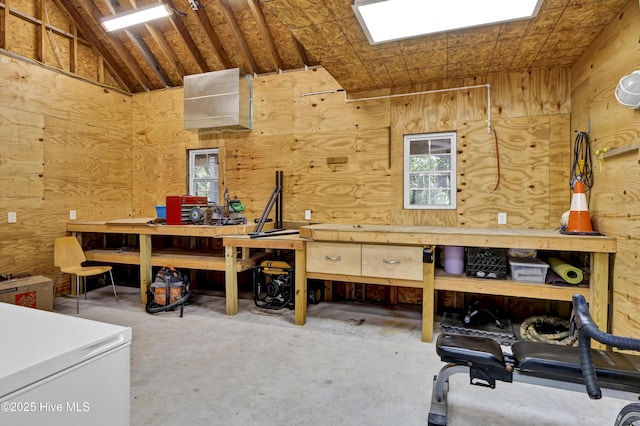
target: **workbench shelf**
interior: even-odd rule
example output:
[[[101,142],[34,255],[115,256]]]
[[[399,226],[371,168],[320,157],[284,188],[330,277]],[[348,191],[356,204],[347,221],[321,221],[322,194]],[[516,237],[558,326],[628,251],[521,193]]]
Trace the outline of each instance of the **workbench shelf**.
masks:
[[[181,268],[201,270],[221,271],[225,271],[225,259],[223,255],[218,255],[190,250],[184,250],[167,248],[167,249],[153,251],[151,255],[151,266],[157,267],[170,266]],[[140,252],[135,250],[93,249],[85,251],[85,257],[90,261],[119,264],[140,265]],[[250,269],[269,255],[264,252],[256,252],[246,259],[239,258],[237,261],[237,270],[240,272]]]
[[[469,293],[518,297],[548,300],[571,301],[574,294],[582,294],[588,302],[591,293],[589,287],[571,286],[556,286],[548,284],[541,284],[520,282],[511,280],[485,279],[468,277],[464,274],[449,274],[440,269],[436,269],[434,282],[435,290],[440,290]]]
[[[140,289],[141,303],[146,304],[146,292],[153,280],[152,268],[167,266],[196,270],[225,271],[229,263],[233,263],[235,272],[245,271],[269,256],[263,251],[255,251],[251,253],[248,249],[231,256],[224,252],[221,241],[224,234],[245,234],[253,230],[254,225],[203,226],[189,225],[167,225],[157,224],[150,218],[129,218],[103,222],[67,222],[67,231],[82,241],[85,235],[91,242],[83,246],[87,260],[115,264],[138,265],[140,270]],[[235,261],[228,262],[235,257]]]

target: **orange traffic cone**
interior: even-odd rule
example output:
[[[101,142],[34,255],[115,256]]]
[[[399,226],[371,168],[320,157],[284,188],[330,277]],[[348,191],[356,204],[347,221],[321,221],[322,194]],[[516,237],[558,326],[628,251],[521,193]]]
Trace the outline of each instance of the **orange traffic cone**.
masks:
[[[566,231],[568,233],[589,233],[593,232],[592,224],[590,218],[585,194],[585,190],[583,182],[579,180],[575,182],[574,189]]]

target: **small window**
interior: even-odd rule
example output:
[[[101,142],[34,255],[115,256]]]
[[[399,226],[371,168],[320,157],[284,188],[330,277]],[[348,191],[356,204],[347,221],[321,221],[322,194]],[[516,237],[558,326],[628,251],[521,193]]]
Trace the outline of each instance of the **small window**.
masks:
[[[405,135],[404,140],[404,209],[456,209],[456,132],[447,133],[437,133]]]
[[[195,196],[206,196],[209,202],[218,203],[218,149],[203,149],[199,150],[189,150],[189,194]]]

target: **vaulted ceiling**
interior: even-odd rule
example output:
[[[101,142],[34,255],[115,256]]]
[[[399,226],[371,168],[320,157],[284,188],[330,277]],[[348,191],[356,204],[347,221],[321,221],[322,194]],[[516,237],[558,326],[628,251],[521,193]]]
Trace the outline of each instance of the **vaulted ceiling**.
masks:
[[[491,73],[571,66],[591,44],[605,27],[617,18],[629,0],[545,0],[537,16],[533,19],[426,36],[372,46],[368,42],[351,8],[352,0],[199,0],[199,8],[195,11],[186,0],[161,0],[175,10],[171,17],[108,34],[99,23],[102,19],[111,15],[157,2],[137,0],[51,0],[62,10],[75,25],[80,36],[95,48],[103,58],[106,68],[123,89],[132,93],[183,85],[183,76],[230,68],[239,68],[248,73],[259,75],[321,65],[326,68],[348,93],[402,87],[438,80],[485,76]]]

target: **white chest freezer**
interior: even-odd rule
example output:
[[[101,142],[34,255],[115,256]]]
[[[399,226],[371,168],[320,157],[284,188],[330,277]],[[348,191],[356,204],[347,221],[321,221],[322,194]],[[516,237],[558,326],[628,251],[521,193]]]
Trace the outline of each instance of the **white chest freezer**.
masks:
[[[130,425],[130,354],[131,332],[130,328],[8,304],[0,302],[0,425],[93,425]]]

